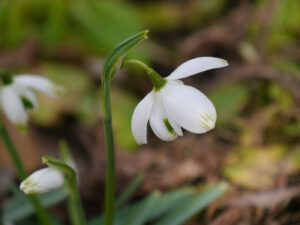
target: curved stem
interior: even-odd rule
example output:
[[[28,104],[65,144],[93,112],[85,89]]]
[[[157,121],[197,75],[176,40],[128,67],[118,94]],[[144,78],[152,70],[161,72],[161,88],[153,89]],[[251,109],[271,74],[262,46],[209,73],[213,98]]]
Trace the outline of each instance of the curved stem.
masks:
[[[138,60],[134,59],[128,59],[130,60],[125,60],[123,63],[123,65],[131,64],[135,64],[141,66],[146,72],[148,77],[152,83],[154,87],[154,91],[159,91],[167,82],[167,80],[166,79],[161,77],[158,73],[144,63]]]
[[[0,135],[16,168],[17,173],[20,180],[24,180],[28,175],[26,171],[19,155],[7,131],[3,122],[1,120],[0,122]],[[39,200],[36,196],[30,195],[26,195],[26,196],[31,202],[34,207],[37,216],[42,225],[52,225],[52,223],[49,216],[46,211],[42,206]]]
[[[105,137],[106,159],[106,177],[105,200],[105,225],[112,225],[113,223],[114,210],[115,188],[115,163],[114,146],[114,142],[112,124],[112,118],[110,98],[110,81],[103,78],[102,84],[103,108],[103,120]]]
[[[67,181],[65,182],[65,186],[68,191],[69,195],[67,203],[68,209],[71,219],[73,225],[87,225],[86,220],[81,201],[78,186],[76,172],[71,166],[73,161],[69,148],[66,142],[64,141],[60,141],[59,145],[60,151],[60,158],[69,168],[66,167],[61,164],[62,165],[58,167],[59,163],[53,165],[60,169],[67,175]],[[51,165],[51,160],[47,161],[46,159],[47,163]]]
[[[75,225],[86,225],[85,215],[84,214],[82,206],[78,188],[76,181],[76,179],[68,179],[67,182],[67,188],[68,186],[70,196],[68,202],[68,208],[70,212],[71,216],[72,224]]]
[[[148,29],[134,35],[117,45],[108,56],[103,66],[102,75],[102,85],[103,108],[103,123],[105,136],[106,158],[106,176],[105,199],[105,225],[113,225],[114,214],[115,184],[115,165],[114,142],[112,124],[112,118],[110,96],[110,82],[113,77],[122,64],[124,58],[128,51],[136,45],[143,40],[147,38]]]

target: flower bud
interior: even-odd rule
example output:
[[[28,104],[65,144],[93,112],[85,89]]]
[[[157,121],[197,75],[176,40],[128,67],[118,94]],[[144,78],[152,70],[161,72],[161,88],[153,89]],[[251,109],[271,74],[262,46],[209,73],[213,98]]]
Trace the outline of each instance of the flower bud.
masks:
[[[59,188],[63,186],[64,182],[64,176],[62,172],[57,169],[50,167],[42,169],[41,169],[37,171],[32,174],[20,184],[20,189],[26,194],[41,194],[46,193]]]

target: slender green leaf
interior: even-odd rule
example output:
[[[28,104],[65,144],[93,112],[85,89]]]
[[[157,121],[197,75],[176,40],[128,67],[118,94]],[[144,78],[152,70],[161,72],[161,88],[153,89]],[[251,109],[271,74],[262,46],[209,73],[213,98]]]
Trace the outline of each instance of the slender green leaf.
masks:
[[[145,178],[145,174],[141,172],[137,174],[126,188],[121,194],[116,201],[116,206],[117,208],[124,204],[131,196],[134,192],[140,185],[144,179]]]
[[[154,192],[149,196],[142,202],[134,207],[127,215],[124,219],[122,223],[122,225],[142,225],[146,223],[149,217],[156,206],[158,202],[159,198],[161,194],[158,192]]]
[[[153,225],[181,225],[201,210],[203,209],[210,204],[210,203],[223,194],[226,189],[227,185],[223,183],[221,183],[199,194],[194,194],[194,196],[191,196],[190,199],[183,204],[178,206],[177,208],[173,210],[156,223]]]
[[[220,184],[200,193],[194,193],[192,188],[185,188],[177,190],[162,194],[156,192],[146,197],[140,201],[129,206],[125,208],[117,210],[115,216],[114,225],[143,225],[147,223],[152,221],[157,220],[162,217],[161,221],[157,222],[157,224],[162,225],[173,225],[180,224],[188,219],[196,213],[205,207],[224,192],[226,185]],[[104,225],[104,218],[102,214],[101,216],[91,221],[90,221],[89,225]]]
[[[138,202],[133,204],[133,205],[127,207],[116,211],[114,221],[114,225],[123,225],[127,224],[132,225],[141,225],[146,223],[149,219],[149,217],[154,209],[159,203],[159,199],[161,195],[159,192],[154,192],[148,196]],[[104,223],[104,216],[102,215],[90,221],[88,225],[103,225]]]
[[[25,195],[19,191],[19,194],[3,203],[3,210],[2,214],[3,218],[3,223],[6,221],[18,221],[27,217],[34,214],[34,210],[32,205],[31,204],[31,203]],[[38,197],[41,201],[41,202],[44,207],[48,207],[53,205],[65,199],[66,197],[66,193],[61,189],[57,190],[49,193],[38,196]]]
[[[190,188],[182,188],[184,189],[175,190],[167,193],[161,196],[161,199],[160,197],[159,202],[153,210],[149,218],[151,220],[157,219],[158,218],[162,216],[178,206],[178,205],[182,205],[185,202],[190,199],[193,194],[192,189]]]

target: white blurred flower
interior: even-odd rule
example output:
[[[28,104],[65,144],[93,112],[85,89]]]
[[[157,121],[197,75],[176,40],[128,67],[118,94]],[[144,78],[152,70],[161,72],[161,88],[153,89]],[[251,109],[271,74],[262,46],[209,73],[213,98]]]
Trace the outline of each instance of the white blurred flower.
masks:
[[[166,78],[166,82],[163,87],[158,90],[155,89],[145,96],[143,100],[136,106],[132,118],[131,126],[134,138],[138,144],[147,144],[147,125],[149,120],[152,129],[156,136],[165,141],[174,140],[178,135],[183,136],[181,127],[193,133],[204,133],[214,128],[216,120],[216,111],[214,106],[210,100],[200,91],[190,86],[184,85],[183,82],[178,80],[207,70],[224,67],[228,65],[227,61],[219,58],[209,57],[199,57],[190,60],[182,64],[176,69]]]
[[[64,182],[64,176],[62,172],[56,168],[48,167],[49,168],[44,168],[37,171],[33,173],[20,184],[20,189],[26,194],[41,194],[46,193],[59,188],[63,186]]]
[[[32,75],[19,75],[14,77],[10,78],[9,82],[3,84],[0,88],[0,100],[1,106],[5,114],[9,120],[20,128],[25,128],[28,118],[27,110],[34,110],[37,106],[37,101],[33,91],[38,91],[43,93],[49,96],[54,97],[60,92],[62,92],[62,88],[53,84],[48,78]]]

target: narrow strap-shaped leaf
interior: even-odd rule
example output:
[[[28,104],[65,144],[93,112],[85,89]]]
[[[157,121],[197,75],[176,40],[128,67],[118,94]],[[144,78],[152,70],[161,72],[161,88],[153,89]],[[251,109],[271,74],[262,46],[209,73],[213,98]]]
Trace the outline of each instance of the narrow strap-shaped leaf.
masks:
[[[180,205],[165,216],[156,223],[153,225],[181,225],[201,210],[205,208],[207,206],[213,201],[224,193],[227,188],[227,184],[221,183],[199,194],[195,194],[194,196],[191,196],[190,200],[189,200],[184,203]]]
[[[156,205],[159,204],[159,201],[161,194],[160,192],[154,192],[141,200],[125,208],[117,210],[114,216],[114,225],[123,225],[127,224],[134,225],[140,225],[145,224],[148,220],[151,213]],[[103,225],[104,223],[104,215],[103,215],[91,220],[88,225]]]
[[[185,202],[190,199],[194,196],[192,188],[184,188],[176,190],[163,194],[160,198],[159,201],[155,208],[153,209],[149,218],[149,220],[153,221],[166,214],[172,210]]]
[[[121,194],[116,201],[116,206],[117,208],[124,204],[131,196],[134,192],[140,185],[144,179],[145,178],[145,174],[143,173],[138,173],[133,179],[123,192]]]
[[[157,204],[161,193],[157,192],[154,192],[154,193],[147,197],[144,201],[137,205],[127,214],[122,223],[122,225],[142,225],[146,223],[149,217],[149,216]]]
[[[23,220],[28,217],[34,214],[34,209],[29,200],[19,189],[18,191],[19,193],[13,197],[14,198],[9,199],[3,203],[2,220],[1,218],[0,223],[1,225],[1,221],[5,224],[8,222],[15,222]],[[63,200],[67,197],[66,194],[62,189],[58,189],[58,190],[38,196],[38,197],[41,202],[42,206],[46,208],[55,204]]]

